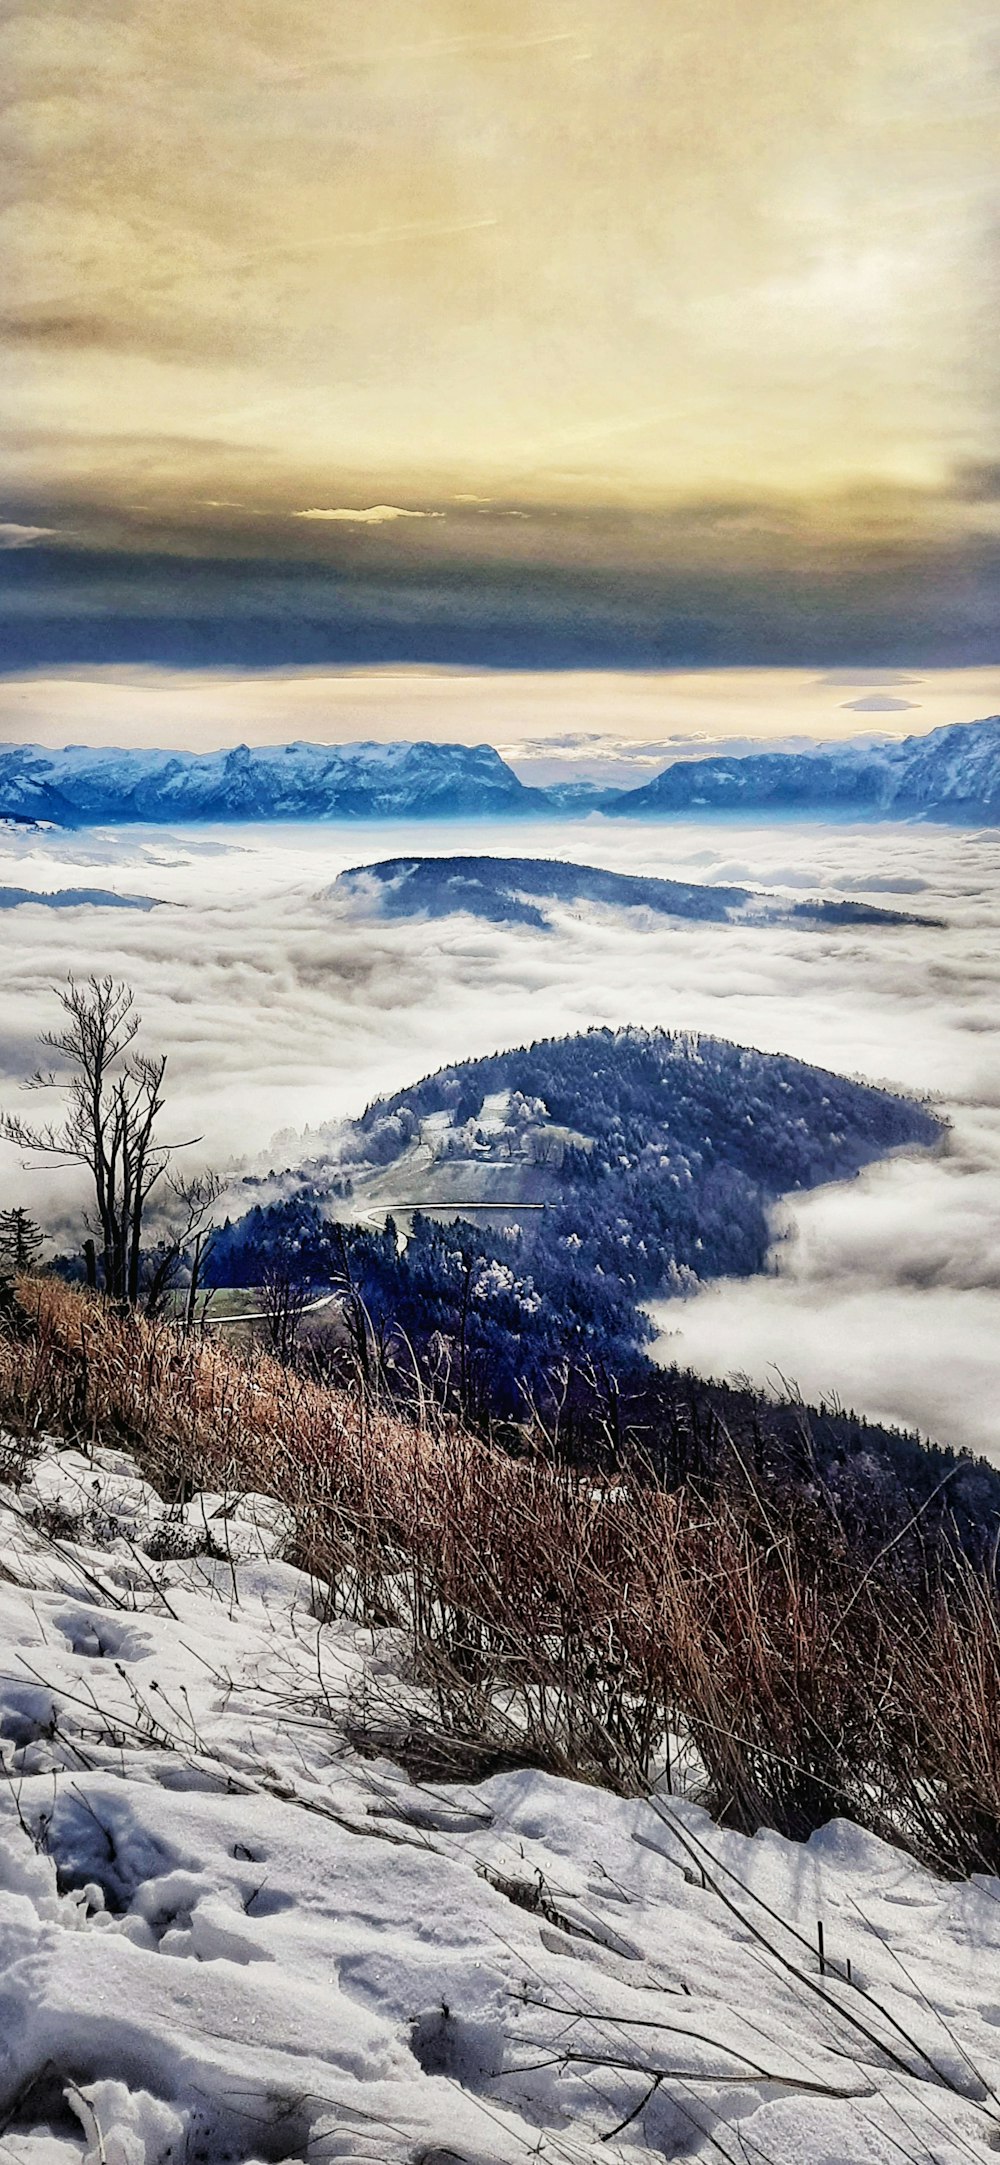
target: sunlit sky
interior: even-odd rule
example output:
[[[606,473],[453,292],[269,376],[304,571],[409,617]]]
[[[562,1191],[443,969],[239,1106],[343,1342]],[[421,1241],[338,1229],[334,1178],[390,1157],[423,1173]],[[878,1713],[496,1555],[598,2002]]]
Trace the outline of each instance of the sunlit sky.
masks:
[[[962,666],[1000,661],[996,622],[1000,473],[996,392],[996,253],[991,221],[998,114],[995,12],[974,0],[557,0],[171,0],[55,0],[6,14],[8,198],[0,216],[6,445],[0,476],[0,660],[9,670],[140,663],[186,668],[417,662],[512,667]]]
[[[1000,712],[1000,665],[993,668],[916,671],[693,670],[685,671],[478,671],[405,668],[239,672],[109,667],[0,676],[0,743],[127,745],[192,749],[306,740],[322,743],[396,739],[493,743],[525,779],[543,784],[569,778],[638,782],[672,759],[766,744],[781,747],[807,739],[896,738]]]

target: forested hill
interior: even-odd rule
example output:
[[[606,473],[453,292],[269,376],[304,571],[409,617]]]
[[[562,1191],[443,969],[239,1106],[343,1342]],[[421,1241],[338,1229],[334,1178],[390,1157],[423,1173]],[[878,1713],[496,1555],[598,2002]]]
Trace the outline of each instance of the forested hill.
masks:
[[[395,1131],[402,1150],[429,1115],[447,1115],[452,1149],[464,1144],[471,1153],[510,1150],[510,1123],[534,1136],[537,1161],[557,1164],[562,1187],[640,1183],[644,1192],[664,1188],[673,1204],[723,1171],[746,1180],[767,1197],[847,1176],[862,1165],[903,1144],[931,1145],[941,1130],[929,1111],[888,1091],[872,1088],[785,1055],[768,1054],[698,1034],[628,1028],[550,1039],[475,1060],[455,1063],[369,1107],[358,1126],[384,1162]],[[487,1100],[492,1101],[489,1122],[481,1119]],[[552,1134],[553,1148],[545,1149],[546,1130]]]
[[[619,907],[645,908],[657,914],[721,922],[753,900],[750,890],[623,874],[557,860],[481,855],[399,857],[349,869],[341,874],[330,892],[377,905],[383,915],[394,917],[421,915],[437,918],[463,911],[492,922],[547,927],[546,904],[587,901]]]
[[[640,1304],[656,1294],[688,1292],[707,1279],[762,1271],[770,1245],[769,1205],[781,1194],[845,1177],[900,1145],[932,1145],[942,1130],[929,1111],[885,1091],[869,1088],[795,1059],[680,1032],[600,1028],[448,1067],[369,1109],[359,1125],[358,1150],[381,1166],[381,1196],[411,1200],[498,1195],[545,1203],[529,1214],[514,1203],[505,1220],[474,1231],[486,1305],[483,1364],[516,1385],[527,1347],[545,1339],[549,1367],[562,1352],[618,1362],[626,1340],[638,1345],[647,1332]],[[446,1287],[455,1231],[423,1220],[407,1248],[407,1273],[419,1272],[427,1296]],[[513,1351],[504,1341],[500,1318],[521,1343]]]
[[[762,925],[781,920],[833,926],[887,926],[939,922],[864,903],[835,899],[791,902],[741,887],[679,881],[663,877],[626,874],[562,860],[484,855],[397,857],[344,870],[329,892],[392,918],[422,917],[443,918],[461,911],[497,924],[515,924],[545,930],[552,926],[552,905],[596,904],[621,909],[642,909],[659,917],[724,923],[745,916]]]
[[[330,1155],[282,1180],[283,1200],[259,1205],[215,1236],[206,1276],[219,1285],[259,1285],[274,1267],[288,1269],[310,1291],[345,1284],[382,1343],[399,1342],[432,1382],[444,1361],[465,1416],[517,1418],[525,1403],[550,1404],[565,1388],[558,1378],[631,1373],[649,1331],[642,1304],[655,1294],[692,1291],[707,1278],[759,1272],[770,1248],[768,1206],[780,1194],[842,1177],[901,1145],[933,1146],[941,1125],[922,1107],[799,1061],[685,1033],[601,1028],[452,1065],[370,1106]],[[379,1217],[408,1221],[408,1239],[401,1247],[393,1223],[375,1230]]]

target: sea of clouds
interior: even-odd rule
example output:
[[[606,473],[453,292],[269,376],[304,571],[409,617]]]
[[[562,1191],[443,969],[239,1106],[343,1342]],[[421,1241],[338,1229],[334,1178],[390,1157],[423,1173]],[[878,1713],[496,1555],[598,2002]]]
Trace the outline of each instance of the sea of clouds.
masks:
[[[0,1102],[26,1112],[43,1108],[18,1090],[58,1012],[53,989],[69,971],[121,974],[134,985],[149,1045],[169,1051],[171,1134],[194,1138],[189,1163],[282,1165],[295,1155],[288,1134],[354,1114],[372,1097],[451,1059],[598,1024],[636,1023],[703,1030],[932,1098],[951,1125],[939,1155],[905,1155],[850,1182],[778,1206],[772,1275],[658,1307],[662,1354],[720,1376],[742,1373],[781,1389],[781,1380],[1000,1458],[1000,834],[933,827],[709,824],[618,825],[597,817],[571,824],[275,828],[0,837],[0,882],[44,890],[85,883],[158,898],[153,913],[21,908],[5,916]],[[325,892],[343,867],[399,854],[462,851],[562,856],[614,869],[763,887],[791,896],[846,895],[946,918],[946,929],[668,924],[638,912],[559,910],[549,933],[456,919],[428,923],[369,919]],[[79,1196],[65,1170],[27,1170],[15,1151],[0,1149],[0,1198],[23,1200],[52,1227],[69,1229]]]

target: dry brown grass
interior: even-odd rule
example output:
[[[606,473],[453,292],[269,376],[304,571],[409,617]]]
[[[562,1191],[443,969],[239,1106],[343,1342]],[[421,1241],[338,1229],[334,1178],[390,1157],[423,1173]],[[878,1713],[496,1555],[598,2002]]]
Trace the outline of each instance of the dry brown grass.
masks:
[[[140,1318],[124,1317],[52,1280],[26,1280],[19,1291],[26,1328],[0,1340],[0,1416],[12,1427],[122,1443],[168,1500],[201,1488],[272,1493],[294,1513],[297,1560],[360,1618],[405,1627],[428,1713],[415,1717],[412,1704],[359,1710],[358,1731],[401,1754],[420,1772],[448,1776],[527,1759],[579,1777],[637,1790],[661,1772],[678,1733],[692,1742],[704,1770],[706,1802],[732,1823],[801,1835],[841,1812],[951,1871],[1000,1867],[1000,1617],[995,1584],[955,1553],[916,1573],[896,1544],[864,1566],[855,1559],[828,1505],[807,1514],[758,1489],[737,1462],[724,1494],[667,1489],[636,1464],[605,1480],[564,1467],[543,1451],[518,1460],[451,1426],[421,1427],[358,1392],[326,1389],[250,1347],[244,1352]]]

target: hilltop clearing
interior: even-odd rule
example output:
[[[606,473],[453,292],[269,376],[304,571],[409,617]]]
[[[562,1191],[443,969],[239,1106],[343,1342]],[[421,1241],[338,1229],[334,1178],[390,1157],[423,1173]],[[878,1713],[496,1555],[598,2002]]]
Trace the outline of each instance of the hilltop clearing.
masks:
[[[509,1420],[524,1411],[525,1400],[550,1403],[559,1371],[627,1370],[651,1329],[640,1308],[652,1295],[689,1293],[713,1277],[753,1274],[765,1266],[770,1243],[769,1206],[781,1194],[843,1178],[893,1149],[934,1146],[943,1131],[932,1113],[916,1104],[797,1061],[690,1034],[598,1029],[452,1065],[375,1104],[331,1141],[331,1151],[271,1184],[249,1212],[216,1234],[207,1266],[207,1281],[219,1286],[259,1285],[270,1270],[285,1269],[316,1293],[335,1282],[350,1285],[386,1336],[401,1335],[430,1363],[437,1340],[447,1345],[467,1418],[474,1404]],[[399,1222],[408,1230],[405,1253],[396,1240]]]

